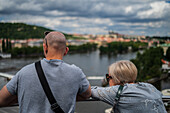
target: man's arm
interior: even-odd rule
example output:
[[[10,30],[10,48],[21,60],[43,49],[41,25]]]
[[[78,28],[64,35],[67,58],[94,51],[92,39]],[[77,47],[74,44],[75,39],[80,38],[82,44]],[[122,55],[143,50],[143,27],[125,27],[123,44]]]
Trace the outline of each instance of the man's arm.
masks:
[[[88,89],[84,92],[81,94],[77,94],[77,99],[75,100],[79,101],[88,99],[91,95],[91,86],[89,85]]]
[[[0,94],[0,107],[7,106],[11,104],[17,103],[17,96],[15,95],[10,94],[10,92],[8,91],[6,86],[5,86],[1,89]]]

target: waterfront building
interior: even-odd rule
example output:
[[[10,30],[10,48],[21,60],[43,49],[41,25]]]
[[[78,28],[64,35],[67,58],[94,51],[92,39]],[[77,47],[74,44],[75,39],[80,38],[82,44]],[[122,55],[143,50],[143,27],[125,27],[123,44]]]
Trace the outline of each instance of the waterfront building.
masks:
[[[164,54],[164,56],[166,56],[166,52],[168,49],[169,46],[170,48],[170,43],[166,43],[164,44],[158,45],[163,48]]]

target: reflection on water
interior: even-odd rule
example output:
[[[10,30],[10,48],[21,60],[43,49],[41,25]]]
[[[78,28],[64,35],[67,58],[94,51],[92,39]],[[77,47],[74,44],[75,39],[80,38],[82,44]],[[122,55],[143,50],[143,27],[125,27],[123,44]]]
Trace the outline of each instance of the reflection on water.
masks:
[[[119,60],[129,60],[136,57],[136,53],[119,54],[111,57],[106,56],[108,55],[102,55],[102,57],[99,53],[99,51],[96,51],[94,52],[82,54],[70,54],[64,57],[64,61],[71,64],[74,64],[80,67],[87,76],[104,76],[108,71],[108,66],[114,62],[118,61]]]
[[[102,55],[104,56],[99,55],[99,51],[95,51],[90,53],[74,54],[69,54],[65,56],[64,57],[64,61],[70,64],[74,64],[81,68],[86,75],[89,76],[100,76],[105,74],[106,73],[107,73],[108,66],[114,62],[120,60],[128,60],[136,57],[136,53],[119,54],[111,57],[106,56],[108,55]],[[0,62],[0,72],[8,73],[10,74],[14,74],[18,71],[24,66],[28,64],[32,63],[38,60],[43,59],[41,58],[22,58],[18,59],[1,59]]]
[[[69,54],[65,56],[64,57],[64,61],[70,64],[74,64],[81,68],[86,75],[89,76],[104,76],[106,72],[107,74],[108,68],[108,66],[114,62],[118,61],[119,60],[129,60],[136,57],[136,53],[132,53],[120,54],[113,56],[109,57],[106,55],[100,55],[98,50],[93,52],[88,53],[74,54]],[[0,72],[7,73],[15,75],[21,68],[28,64],[32,63],[41,59],[43,58],[20,58],[18,59],[0,59]],[[92,81],[91,83],[95,85],[97,84],[101,84],[101,81]],[[0,85],[4,84],[4,78],[3,81],[0,77]]]

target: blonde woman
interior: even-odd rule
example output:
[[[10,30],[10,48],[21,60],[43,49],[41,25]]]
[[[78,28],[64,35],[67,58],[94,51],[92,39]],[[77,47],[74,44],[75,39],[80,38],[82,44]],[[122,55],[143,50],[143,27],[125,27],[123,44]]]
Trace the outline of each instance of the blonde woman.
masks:
[[[146,83],[135,83],[135,81],[137,77],[137,69],[135,65],[131,62],[126,60],[122,60],[112,64],[109,67],[109,74],[106,74],[106,78],[109,83],[110,87],[98,87],[96,86],[92,87],[92,97],[99,100],[103,101],[113,106],[113,109],[114,113],[167,113],[165,109],[164,105],[162,101],[162,96],[161,92],[156,89],[153,85]]]

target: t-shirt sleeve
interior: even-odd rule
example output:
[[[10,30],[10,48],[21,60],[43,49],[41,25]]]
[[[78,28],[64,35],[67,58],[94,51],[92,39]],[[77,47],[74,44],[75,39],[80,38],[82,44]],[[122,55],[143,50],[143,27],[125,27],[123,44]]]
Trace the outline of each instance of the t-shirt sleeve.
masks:
[[[8,91],[13,95],[17,95],[18,83],[19,75],[19,71],[6,85]]]
[[[113,105],[115,100],[116,94],[116,88],[112,87],[108,87],[102,88],[104,87],[91,86],[92,96],[92,98],[105,102],[111,105]]]
[[[89,86],[89,82],[86,77],[84,73],[82,71],[81,73],[81,77],[79,89],[79,94],[81,94],[87,90]]]

